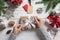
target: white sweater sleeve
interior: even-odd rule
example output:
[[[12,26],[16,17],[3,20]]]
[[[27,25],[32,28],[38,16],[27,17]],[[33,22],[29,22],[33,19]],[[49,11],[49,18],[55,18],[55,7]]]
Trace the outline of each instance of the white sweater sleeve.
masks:
[[[52,40],[52,39],[48,33],[46,29],[46,27],[40,27],[42,28],[38,28],[39,34],[40,32],[40,38],[41,36],[42,40]]]
[[[16,38],[16,36],[15,36],[12,34],[11,34],[8,40],[15,40]]]

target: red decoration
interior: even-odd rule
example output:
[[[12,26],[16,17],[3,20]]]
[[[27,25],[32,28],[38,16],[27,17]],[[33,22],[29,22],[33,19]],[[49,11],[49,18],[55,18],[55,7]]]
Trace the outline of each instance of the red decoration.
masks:
[[[16,3],[15,0],[10,0],[11,3],[14,4]]]
[[[28,9],[28,5],[26,3],[23,7],[23,8],[27,13]]]
[[[9,1],[13,4],[17,4],[15,3],[20,4],[22,3],[22,0],[11,0]]]
[[[17,3],[21,4],[22,2],[22,0],[16,0]]]
[[[60,17],[56,15],[51,15],[47,17],[51,23],[52,24],[50,24],[53,28],[55,24],[57,29],[58,28],[60,27]]]

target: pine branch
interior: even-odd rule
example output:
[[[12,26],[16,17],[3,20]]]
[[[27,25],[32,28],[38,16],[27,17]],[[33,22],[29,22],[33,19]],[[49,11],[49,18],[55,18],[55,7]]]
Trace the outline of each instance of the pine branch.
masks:
[[[54,9],[59,2],[60,4],[60,0],[42,0],[42,2],[36,2],[36,4],[38,4],[45,3],[43,4],[47,5],[46,12],[51,8]]]
[[[0,17],[1,15],[1,11],[4,15],[6,11],[5,9],[7,8],[5,5],[4,0],[0,0]]]
[[[51,7],[52,5],[52,2],[49,2],[46,9],[46,13]]]

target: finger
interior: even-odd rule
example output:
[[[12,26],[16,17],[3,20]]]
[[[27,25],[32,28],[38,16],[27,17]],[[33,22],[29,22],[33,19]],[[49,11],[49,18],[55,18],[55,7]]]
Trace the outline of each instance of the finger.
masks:
[[[16,26],[13,28],[17,29],[18,27],[18,25],[14,25]]]
[[[18,31],[21,32],[23,30]]]
[[[14,29],[17,30],[21,30],[22,29],[22,25],[21,24],[17,24],[19,25],[16,25]]]
[[[40,22],[43,24],[45,23],[45,22],[42,18]]]
[[[36,23],[40,23],[39,22],[35,16],[34,20],[35,18]]]
[[[19,29],[20,28],[20,24],[18,24],[16,28]]]
[[[36,16],[36,18],[39,22],[41,18],[40,18]]]
[[[43,19],[38,17],[36,17],[37,19],[40,23],[44,23]]]
[[[22,24],[20,24],[19,27],[19,29],[22,29]]]

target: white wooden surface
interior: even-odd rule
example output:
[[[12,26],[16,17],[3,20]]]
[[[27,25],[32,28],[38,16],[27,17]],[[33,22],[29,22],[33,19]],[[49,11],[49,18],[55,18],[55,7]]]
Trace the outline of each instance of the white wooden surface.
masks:
[[[14,17],[16,18],[20,18],[20,16],[30,16],[28,17],[33,16],[38,16],[42,18],[46,18],[48,15],[48,14],[44,12],[45,10],[45,6],[42,4],[37,5],[36,6],[35,1],[40,1],[38,0],[32,0],[33,12],[33,14],[27,14],[22,7],[24,5],[29,2],[26,0],[24,0],[22,4],[20,4],[22,5],[17,7],[19,8],[16,8],[15,12],[14,10]],[[34,31],[23,31],[23,32],[19,34],[16,38],[16,40],[40,40]],[[10,28],[7,26],[8,27],[4,30],[0,32],[0,40],[8,40],[8,39],[10,35],[11,34],[7,35],[6,34],[7,30],[11,29],[12,31],[12,28]],[[37,14],[36,11],[37,7],[38,8],[41,7],[43,8],[43,11],[41,14]],[[55,39],[52,40],[60,40],[60,32],[59,30],[55,38]],[[8,21],[4,19],[4,24],[7,25]],[[15,19],[16,25],[18,23],[18,19]],[[58,8],[58,6],[56,10],[60,11],[58,9]]]

